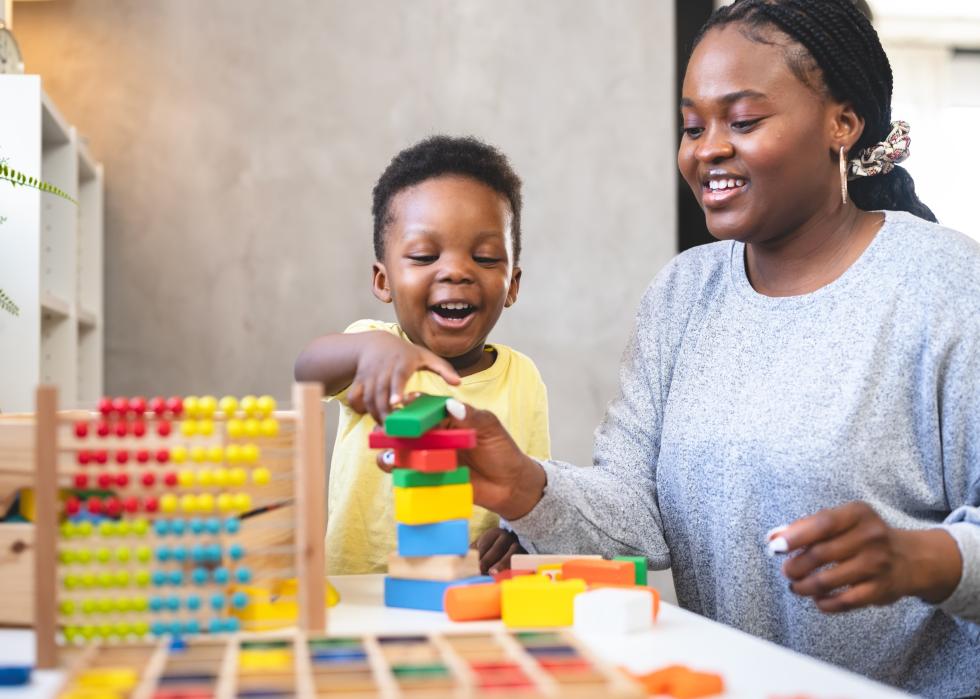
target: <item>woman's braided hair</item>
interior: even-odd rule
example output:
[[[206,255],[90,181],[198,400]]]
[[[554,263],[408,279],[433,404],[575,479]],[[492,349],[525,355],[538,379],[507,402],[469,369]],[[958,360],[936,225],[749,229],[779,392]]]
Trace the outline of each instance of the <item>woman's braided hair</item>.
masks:
[[[893,80],[890,64],[872,24],[851,0],[737,0],[732,4],[716,10],[701,29],[694,42],[695,47],[710,29],[736,23],[748,39],[761,43],[774,43],[766,30],[774,28],[789,37],[797,46],[786,47],[786,57],[789,67],[802,82],[816,89],[825,88],[833,98],[843,103],[850,103],[865,122],[864,132],[848,154],[848,159],[884,139],[891,129],[891,103]],[[850,198],[863,210],[902,210],[933,222],[937,220],[930,209],[917,198],[912,177],[902,167],[897,166],[888,173],[852,180],[849,184]],[[825,86],[813,85],[813,74],[821,76]]]

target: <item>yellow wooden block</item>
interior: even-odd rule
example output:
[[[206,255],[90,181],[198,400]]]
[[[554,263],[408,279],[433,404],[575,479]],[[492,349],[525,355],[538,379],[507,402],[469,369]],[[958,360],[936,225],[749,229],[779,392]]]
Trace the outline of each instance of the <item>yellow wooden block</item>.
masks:
[[[232,609],[231,614],[240,620],[243,631],[265,631],[295,626],[298,618],[298,581],[294,578],[274,581],[269,587],[247,586],[234,586],[230,592],[246,592],[249,601],[246,606],[240,609]],[[339,595],[334,587],[327,581],[325,587],[325,602],[327,607],[335,606],[339,601]]]
[[[470,519],[473,509],[473,491],[470,483],[441,486],[395,488],[395,518],[398,522],[410,525],[427,524],[456,519]]]
[[[123,692],[117,690],[94,688],[72,686],[57,695],[58,699],[123,699],[124,696]]]
[[[547,576],[521,576],[502,582],[502,620],[507,627],[542,627],[571,626],[574,621],[574,597],[588,588],[584,580],[551,581]]]
[[[561,580],[562,578],[561,574],[562,564],[547,564],[539,565],[536,572],[540,575],[544,575],[553,580]]]
[[[257,649],[253,650],[240,650],[237,659],[237,666],[240,673],[247,673],[271,671],[280,671],[287,672],[293,669],[293,654],[291,649]]]
[[[93,669],[84,671],[76,678],[75,682],[79,687],[115,690],[129,690],[136,686],[139,679],[138,673],[133,668],[113,667]]]

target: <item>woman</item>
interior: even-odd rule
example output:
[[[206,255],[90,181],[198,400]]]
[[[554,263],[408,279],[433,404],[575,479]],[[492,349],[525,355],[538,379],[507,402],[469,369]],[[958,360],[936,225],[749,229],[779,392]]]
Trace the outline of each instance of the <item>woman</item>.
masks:
[[[644,295],[621,369],[621,392],[597,431],[593,468],[533,461],[519,452],[491,414],[454,404],[452,426],[478,428],[478,448],[468,453],[477,503],[506,517],[531,550],[559,553],[642,554],[657,568],[672,567],[680,605],[757,635],[914,692],[944,698],[980,693],[980,248],[962,235],[935,225],[932,213],[916,198],[910,176],[895,164],[908,154],[907,125],[890,122],[891,70],[876,33],[849,0],[742,0],[713,14],[695,45],[685,77],[681,107],[685,127],[677,164],[703,208],[716,243],[682,253],[661,272]]]

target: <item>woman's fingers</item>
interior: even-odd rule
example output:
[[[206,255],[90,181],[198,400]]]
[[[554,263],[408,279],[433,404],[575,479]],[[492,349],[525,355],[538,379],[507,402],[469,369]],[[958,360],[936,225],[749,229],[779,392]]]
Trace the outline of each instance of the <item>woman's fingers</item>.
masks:
[[[824,597],[832,595],[835,591],[842,587],[855,585],[873,578],[881,573],[880,565],[873,555],[859,555],[835,564],[814,571],[790,584],[790,588],[795,594],[811,597]]]
[[[381,470],[387,473],[391,473],[395,467],[395,462],[394,451],[390,449],[386,449],[379,452],[376,456],[376,464]]]
[[[784,553],[807,547],[838,536],[856,525],[860,519],[869,515],[876,516],[873,510],[865,502],[852,502],[841,506],[822,510],[812,515],[800,519],[774,532],[769,544],[770,551]]]
[[[809,575],[814,571],[829,564],[847,560],[858,554],[865,545],[866,537],[860,526],[855,526],[832,538],[812,545],[786,560],[783,564],[782,568],[784,575],[791,580],[800,580]]]

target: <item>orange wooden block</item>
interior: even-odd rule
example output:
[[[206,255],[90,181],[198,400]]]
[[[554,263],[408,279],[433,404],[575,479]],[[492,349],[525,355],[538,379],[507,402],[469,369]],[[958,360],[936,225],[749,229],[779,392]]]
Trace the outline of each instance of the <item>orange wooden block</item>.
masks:
[[[582,579],[588,584],[604,583],[628,585],[635,583],[635,566],[632,561],[619,561],[595,560],[584,559],[567,561],[562,564],[561,574],[563,580]]]
[[[488,583],[472,585],[451,587],[446,590],[444,600],[444,608],[449,618],[454,621],[463,621],[497,619],[501,619],[501,586],[497,583]]]
[[[659,591],[653,587],[632,585],[601,583],[589,585],[589,590],[605,588],[617,588],[643,590],[647,591],[653,596],[653,620],[656,621],[659,613],[660,605],[660,598]]]
[[[436,472],[451,471],[457,469],[457,450],[449,449],[415,450],[402,449],[395,449],[395,466],[413,469],[423,472]]]
[[[673,665],[645,675],[635,677],[644,687],[648,694],[665,695],[682,699],[697,699],[701,697],[708,697],[720,694],[724,691],[724,683],[721,676],[713,673],[706,673],[694,671],[682,665]]]

